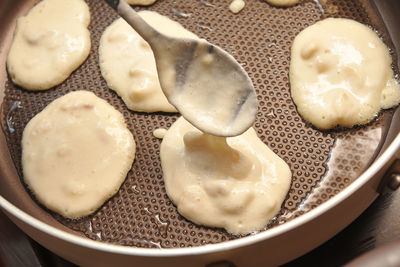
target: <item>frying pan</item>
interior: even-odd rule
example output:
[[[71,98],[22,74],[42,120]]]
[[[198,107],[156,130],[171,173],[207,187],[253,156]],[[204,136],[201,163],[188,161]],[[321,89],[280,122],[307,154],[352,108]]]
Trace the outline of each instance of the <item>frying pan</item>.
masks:
[[[394,70],[398,74],[399,23],[396,19],[399,4],[395,1],[357,1],[329,0],[322,6],[318,2],[304,0],[294,7],[284,8],[273,7],[260,0],[247,0],[245,9],[235,15],[228,10],[229,1],[216,1],[190,0],[184,1],[160,0],[150,7],[137,9],[154,10],[179,22],[190,30],[227,50],[241,63],[252,79],[258,95],[259,111],[254,127],[262,140],[289,164],[293,174],[291,187],[280,212],[262,231],[241,236],[233,236],[223,230],[193,224],[179,215],[165,192],[159,158],[160,141],[151,134],[158,127],[168,128],[179,115],[162,113],[146,114],[127,110],[120,98],[108,88],[100,73],[98,65],[98,46],[101,33],[117,16],[103,1],[87,0],[91,13],[92,50],[87,60],[61,85],[44,92],[32,92],[21,89],[10,82],[5,69],[5,61],[15,26],[16,18],[24,14],[38,1],[4,0],[0,4],[0,16],[2,23],[0,30],[0,95],[1,99],[0,176],[0,206],[16,225],[43,246],[74,263],[84,266],[158,266],[164,264],[178,266],[276,266],[302,255],[332,237],[362,213],[377,196],[380,189],[390,183],[394,189],[397,184],[393,179],[400,171],[399,109],[383,110],[371,124],[350,129],[335,129],[331,131],[319,131],[304,121],[298,114],[290,96],[288,77],[290,46],[296,34],[306,27],[325,17],[341,17],[352,18],[374,28],[391,50]],[[80,89],[92,91],[122,112],[137,144],[136,159],[120,191],[92,215],[78,220],[69,220],[49,211],[38,203],[26,188],[21,177],[21,136],[26,123],[54,99],[71,91]]]

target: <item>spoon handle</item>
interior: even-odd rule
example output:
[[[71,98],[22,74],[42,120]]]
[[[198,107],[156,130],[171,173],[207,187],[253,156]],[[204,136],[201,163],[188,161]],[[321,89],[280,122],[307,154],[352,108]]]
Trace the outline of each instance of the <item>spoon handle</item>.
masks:
[[[161,34],[143,20],[132,7],[123,0],[105,0],[113,9],[117,11],[120,16],[129,24],[133,27],[136,32],[153,47],[153,44],[156,45],[157,41],[161,36]]]

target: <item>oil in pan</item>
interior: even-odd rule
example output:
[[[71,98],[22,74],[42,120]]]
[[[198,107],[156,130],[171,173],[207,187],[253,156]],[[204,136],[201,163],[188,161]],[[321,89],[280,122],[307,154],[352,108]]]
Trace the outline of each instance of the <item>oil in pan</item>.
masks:
[[[351,18],[374,28],[379,32],[387,45],[391,46],[384,29],[366,1],[328,0],[323,7],[316,1],[302,1],[293,7],[281,8],[272,6],[261,0],[248,0],[244,9],[236,15],[228,10],[229,1],[208,1],[190,0],[184,1],[160,0],[153,5],[142,9],[154,10],[175,20],[199,36],[222,47],[236,58],[250,75],[258,94],[259,110],[254,127],[259,137],[277,154],[289,164],[293,175],[291,187],[280,212],[264,230],[271,228],[296,218],[323,203],[349,185],[369,166],[379,148],[389,126],[393,110],[382,112],[376,120],[365,126],[346,130],[320,131],[314,128],[299,116],[290,95],[289,74],[290,49],[294,38],[301,30],[325,17]],[[74,90],[90,90],[122,112],[137,144],[136,158],[131,170],[118,193],[93,214],[78,220],[70,220],[52,213],[57,220],[69,228],[92,239],[115,244],[151,248],[174,248],[198,246],[240,238],[229,234],[223,230],[193,224],[182,217],[168,198],[164,186],[159,154],[161,140],[154,137],[153,131],[158,128],[168,128],[179,116],[162,113],[147,114],[129,111],[119,97],[109,89],[101,75],[98,60],[99,41],[104,29],[119,16],[102,1],[88,0],[92,19],[90,26],[92,49],[88,59],[62,84],[48,91],[34,92],[24,90],[7,80],[1,114],[2,127],[6,137],[9,150],[18,173],[22,176],[21,161],[21,141],[23,129],[30,119],[54,99]]]

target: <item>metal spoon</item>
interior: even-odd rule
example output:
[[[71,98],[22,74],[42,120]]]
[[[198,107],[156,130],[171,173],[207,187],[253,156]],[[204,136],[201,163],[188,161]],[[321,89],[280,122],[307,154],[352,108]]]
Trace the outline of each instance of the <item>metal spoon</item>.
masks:
[[[221,48],[201,39],[189,39],[169,37],[160,33],[150,26],[123,0],[107,0],[105,1],[120,14],[151,47],[155,57],[158,75],[161,87],[168,100],[181,113],[183,117],[196,127],[204,132],[218,136],[236,136],[247,130],[255,121],[257,110],[257,99],[253,85],[248,75],[235,59]]]

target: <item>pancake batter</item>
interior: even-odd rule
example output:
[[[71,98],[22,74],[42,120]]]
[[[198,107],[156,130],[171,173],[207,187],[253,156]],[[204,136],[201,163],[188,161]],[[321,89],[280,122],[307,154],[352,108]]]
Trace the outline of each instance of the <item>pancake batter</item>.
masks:
[[[235,14],[240,12],[245,6],[245,1],[243,0],[233,0],[229,6],[229,8],[231,11],[231,12],[235,13]]]
[[[144,6],[151,5],[157,1],[155,0],[125,0],[128,4],[133,5],[142,5]]]
[[[180,214],[186,218],[198,224],[215,227],[221,227],[234,234],[243,234],[262,229],[279,211],[288,191],[291,180],[291,173],[288,165],[268,148],[257,136],[255,130],[251,128],[240,136],[229,138],[211,136],[203,133],[198,130],[181,117],[171,127],[167,132],[162,142],[160,154],[166,190],[169,197],[177,207]]]
[[[134,159],[136,146],[132,134],[127,128],[122,114],[106,102],[88,91],[76,91],[56,99],[42,111],[30,120],[23,132],[22,145],[22,163],[24,180],[38,201],[51,210],[69,218],[75,218],[88,215],[93,212],[117,192],[131,167]]]
[[[264,0],[270,4],[277,6],[281,6],[284,7],[292,6],[298,3],[301,0]]]
[[[385,109],[390,108],[398,104],[400,100],[400,88],[398,83],[394,78],[391,66],[392,61],[388,49],[375,32],[366,26],[353,20],[345,19],[330,18],[319,22],[305,29],[296,36],[291,51],[290,80],[292,97],[300,114],[308,121],[318,128],[323,129],[329,129],[338,125],[344,127],[350,127],[354,125],[367,123],[374,119],[381,108]]]
[[[87,28],[90,21],[90,15],[88,5],[82,0],[43,0],[31,9],[27,15],[18,19],[13,41],[7,59],[7,68],[11,78],[14,83],[26,89],[35,90],[44,90],[55,86],[61,83],[77,68],[78,68],[87,57],[90,50],[90,34]]]
[[[159,83],[155,61],[152,50],[148,44],[134,31],[130,25],[121,18],[115,21],[106,29],[101,38],[99,50],[100,64],[101,72],[109,87],[117,92],[122,98],[129,109],[137,111],[152,112],[160,111],[169,112],[176,112],[176,110],[168,101],[164,95]],[[180,24],[169,19],[169,18],[152,11],[142,11],[138,13],[145,21],[157,30],[167,35],[178,37],[197,38],[197,36],[183,28]]]

